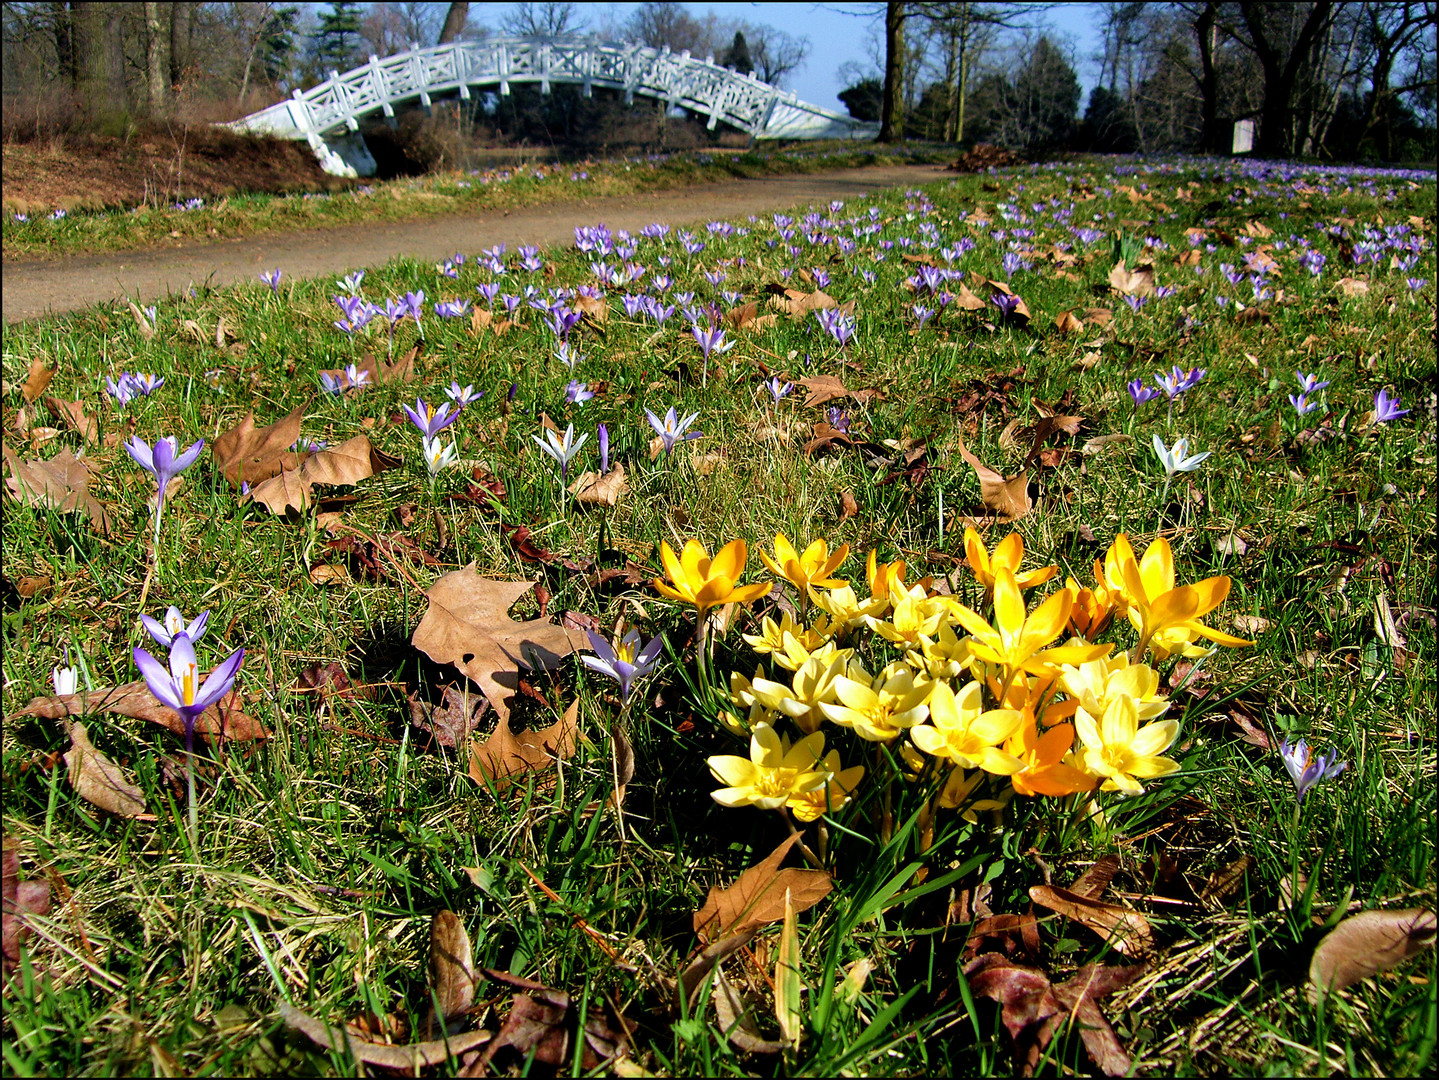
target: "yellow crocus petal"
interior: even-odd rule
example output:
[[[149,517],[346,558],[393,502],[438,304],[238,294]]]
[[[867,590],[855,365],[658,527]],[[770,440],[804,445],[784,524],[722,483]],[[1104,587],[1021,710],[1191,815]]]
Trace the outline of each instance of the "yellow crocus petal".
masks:
[[[964,546],[967,560],[977,579],[984,583],[993,579],[990,570],[990,557],[983,543],[976,530],[971,526],[967,526],[964,535]]]
[[[733,755],[716,755],[708,758],[707,763],[715,777],[731,787],[740,787],[749,784],[754,774],[754,765],[749,759]]]
[[[1139,729],[1129,741],[1132,752],[1139,757],[1145,758],[1160,754],[1175,742],[1179,733],[1179,724],[1177,720],[1169,719],[1152,722]],[[1136,771],[1135,775],[1143,775]]]
[[[729,603],[746,604],[764,597],[772,590],[773,586],[772,582],[762,582],[736,588],[723,602]]]
[[[996,627],[1003,636],[1007,644],[1023,629],[1025,622],[1025,608],[1021,593],[1012,574],[1007,570],[1002,568],[996,571],[993,602]]]
[[[1207,626],[1201,623],[1195,622],[1188,624],[1184,624],[1185,628],[1218,644],[1230,647],[1243,647],[1252,646],[1256,643]]]
[[[1179,763],[1169,758],[1158,756],[1135,758],[1130,764],[1128,770],[1129,775],[1142,779],[1153,779],[1177,772],[1182,768]]]
[[[747,559],[748,549],[744,540],[736,539],[725,545],[710,562],[706,576],[711,577],[725,577],[735,582],[743,571]]]
[[[1073,599],[1068,592],[1061,590],[1044,601],[1029,617],[1025,624],[1023,636],[1026,649],[1034,651],[1057,638],[1067,623]],[[998,596],[998,581],[996,593]]]
[[[1122,744],[1127,746],[1133,742],[1137,732],[1137,708],[1132,700],[1121,695],[1111,699],[1100,722],[1100,735],[1104,744]]]
[[[1156,538],[1149,546],[1139,562],[1139,569],[1146,593],[1151,599],[1174,588],[1175,580],[1175,571],[1172,551],[1167,540],[1162,536]]]
[[[701,587],[694,592],[694,600],[697,605],[706,608],[716,606],[725,602],[734,590],[734,584],[731,578],[725,575],[711,576]]]
[[[1002,566],[1013,574],[1017,572],[1023,558],[1023,539],[1018,533],[1012,533],[997,544],[990,558],[991,565],[995,570]]]

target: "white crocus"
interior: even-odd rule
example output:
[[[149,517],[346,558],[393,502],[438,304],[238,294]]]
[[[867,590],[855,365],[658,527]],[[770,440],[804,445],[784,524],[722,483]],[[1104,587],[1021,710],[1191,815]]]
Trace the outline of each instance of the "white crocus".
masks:
[[[76,694],[78,673],[78,667],[58,667],[52,668],[52,683],[57,696],[71,695]]]
[[[1154,450],[1165,470],[1167,479],[1180,472],[1193,472],[1210,456],[1211,452],[1203,452],[1187,457],[1188,443],[1187,438],[1181,438],[1175,441],[1172,448],[1167,449],[1159,434],[1154,434],[1153,439]]]
[[[574,438],[573,424],[569,424],[561,440],[553,430],[546,429],[544,440],[538,436],[531,436],[542,450],[556,461],[560,468],[562,481],[567,475],[568,464],[575,458],[589,438],[589,433],[582,434],[578,439]]]
[[[454,463],[457,459],[457,452],[453,443],[443,444],[440,438],[437,436],[433,438],[422,438],[422,451],[428,471],[432,477],[444,468]]]

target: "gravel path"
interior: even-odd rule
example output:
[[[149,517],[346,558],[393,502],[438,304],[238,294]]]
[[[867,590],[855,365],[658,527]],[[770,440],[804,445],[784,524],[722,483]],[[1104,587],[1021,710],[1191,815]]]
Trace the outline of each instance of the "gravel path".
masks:
[[[869,167],[814,174],[727,181],[641,195],[590,199],[530,208],[402,223],[363,224],[281,233],[201,245],[56,260],[9,260],[0,269],[0,299],[6,324],[129,298],[145,304],[208,280],[213,287],[254,279],[259,271],[279,267],[291,278],[307,278],[378,265],[397,255],[437,262],[457,251],[471,254],[498,243],[547,245],[572,242],[574,226],[602,222],[615,229],[635,230],[655,220],[677,225],[772,211],[853,197],[887,187],[917,185],[944,177],[943,167],[931,165]]]

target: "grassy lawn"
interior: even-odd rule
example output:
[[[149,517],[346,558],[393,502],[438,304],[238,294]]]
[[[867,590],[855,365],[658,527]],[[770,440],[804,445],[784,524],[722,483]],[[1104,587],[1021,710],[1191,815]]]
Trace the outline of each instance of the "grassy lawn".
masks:
[[[399,259],[351,284],[357,308],[337,280],[259,282],[138,312],[113,307],[4,330],[6,501],[3,519],[6,898],[31,897],[25,941],[7,932],[3,1056],[11,1074],[361,1074],[438,1035],[431,1009],[497,1037],[437,1051],[428,1070],[640,1075],[1143,1073],[1414,1075],[1434,1067],[1436,970],[1424,937],[1325,939],[1349,915],[1435,908],[1435,191],[1431,176],[1244,163],[1111,161],[1007,170],[756,220],[614,237],[586,232],[567,250],[469,253],[446,270]],[[224,740],[187,746],[178,720],[138,691],[126,716],[103,691],[139,680],[135,647],[167,657],[139,622],[169,608],[210,618],[195,647],[201,672],[245,649]],[[568,653],[621,622],[662,651],[629,692]],[[154,482],[123,446],[166,436],[207,446],[168,492],[155,545]],[[153,228],[118,218],[5,227],[6,256],[50,230],[83,247]],[[432,473],[404,403],[442,404],[452,380],[481,394],[435,437]],[[1297,798],[1279,746],[1300,739],[1347,764]],[[1371,976],[1318,996],[1309,975],[1321,938]],[[351,215],[352,195],[271,202],[267,214]],[[704,565],[664,566],[691,539],[716,558],[698,607],[666,597],[703,585]],[[645,414],[673,409],[700,433],[665,450]],[[564,177],[484,189],[517,204],[572,185]],[[105,389],[125,371],[165,379],[121,408]],[[777,537],[833,551],[768,571]],[[604,425],[612,502],[570,482],[600,467]],[[742,876],[755,902],[717,896],[719,916],[697,932],[695,913]],[[50,700],[66,653],[81,668],[75,697]],[[1096,672],[1080,631],[1113,650],[1114,683]],[[1021,567],[986,556],[1011,532],[1024,541]],[[251,412],[268,445],[225,437]],[[555,457],[570,427],[584,443],[562,473]],[[667,163],[646,180],[735,164]],[[1167,477],[1153,440],[1190,457]],[[717,554],[736,538],[750,547],[742,571]],[[706,358],[691,326],[725,331]],[[762,861],[797,830],[780,872]],[[638,184],[606,170],[590,188]],[[418,320],[399,301],[422,290]]]
[[[376,221],[403,221],[664,190],[727,179],[805,173],[875,164],[949,160],[942,150],[896,148],[880,151],[839,143],[823,143],[796,149],[759,148],[742,153],[687,151],[574,163],[544,163],[489,170],[455,171],[389,181],[358,181],[347,191],[280,195],[246,194],[160,206],[147,205],[98,213],[6,213],[0,223],[4,258],[49,257],[142,249],[179,242],[209,241],[310,228],[321,228]]]

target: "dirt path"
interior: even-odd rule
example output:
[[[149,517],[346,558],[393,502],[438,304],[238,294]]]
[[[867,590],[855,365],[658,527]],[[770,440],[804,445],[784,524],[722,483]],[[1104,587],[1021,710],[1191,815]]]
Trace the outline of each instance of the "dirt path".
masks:
[[[679,225],[844,199],[883,188],[931,182],[946,175],[941,166],[879,166],[804,175],[728,181],[642,195],[592,199],[533,208],[394,224],[358,225],[283,233],[188,247],[56,260],[6,260],[0,274],[0,299],[7,324],[80,309],[99,303],[130,298],[144,304],[208,280],[213,287],[254,279],[258,272],[278,267],[290,278],[308,278],[382,264],[396,255],[437,262],[457,251],[473,254],[498,243],[547,245],[572,242],[574,226],[602,222],[613,228],[634,230],[656,221]]]

